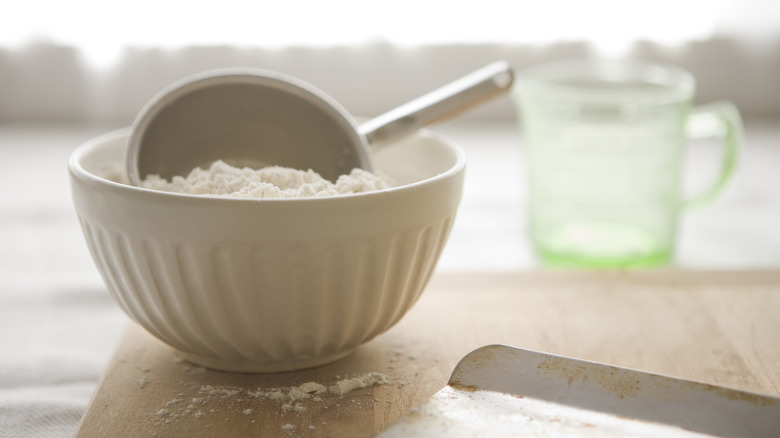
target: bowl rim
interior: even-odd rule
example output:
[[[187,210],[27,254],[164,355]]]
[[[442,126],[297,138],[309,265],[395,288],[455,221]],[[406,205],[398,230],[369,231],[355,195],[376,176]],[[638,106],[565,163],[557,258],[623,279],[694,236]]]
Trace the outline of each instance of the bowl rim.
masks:
[[[81,182],[97,186],[101,186],[136,194],[140,196],[151,196],[165,199],[187,201],[229,203],[233,204],[242,203],[279,203],[290,204],[301,203],[312,204],[318,202],[331,202],[335,199],[345,200],[352,199],[371,198],[412,191],[452,178],[463,172],[466,166],[466,156],[463,148],[445,136],[428,129],[422,129],[417,132],[416,136],[433,140],[445,145],[455,157],[455,163],[446,170],[434,176],[410,183],[369,192],[311,197],[285,198],[239,198],[222,195],[205,195],[170,192],[134,186],[128,183],[113,181],[96,175],[86,170],[81,164],[83,158],[104,143],[122,138],[128,139],[132,128],[126,127],[104,133],[87,141],[77,147],[71,154],[68,161],[68,167],[71,177]]]

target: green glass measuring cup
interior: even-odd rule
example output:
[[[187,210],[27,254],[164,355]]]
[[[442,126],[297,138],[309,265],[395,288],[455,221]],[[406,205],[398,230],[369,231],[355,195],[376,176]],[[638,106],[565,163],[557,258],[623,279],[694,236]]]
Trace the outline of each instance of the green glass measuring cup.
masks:
[[[664,265],[672,261],[680,213],[702,207],[716,199],[733,175],[742,142],[743,125],[737,109],[732,103],[723,101],[693,108],[695,81],[690,73],[677,67],[638,62],[594,61],[581,60],[542,65],[519,72],[513,94],[518,107],[528,160],[529,212],[530,235],[541,262],[552,266],[605,268],[628,268]],[[681,184],[684,168],[683,157],[688,139],[718,137],[724,153],[719,176],[707,189],[691,199],[683,199]]]

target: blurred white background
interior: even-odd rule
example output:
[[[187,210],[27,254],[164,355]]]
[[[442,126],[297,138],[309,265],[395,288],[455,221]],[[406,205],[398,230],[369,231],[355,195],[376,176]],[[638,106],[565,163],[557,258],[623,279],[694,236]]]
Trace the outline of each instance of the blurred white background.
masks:
[[[367,2],[354,0],[262,2],[225,0],[214,3],[140,0],[124,4],[92,0],[54,1],[31,0],[16,3],[0,17],[0,122],[59,121],[127,123],[153,93],[178,78],[205,69],[227,66],[254,66],[284,71],[312,82],[342,102],[353,113],[371,116],[500,57],[508,60],[517,68],[553,59],[591,56],[640,58],[674,63],[690,69],[698,77],[702,102],[724,97],[735,101],[746,115],[775,115],[780,113],[780,2],[769,0],[663,0],[647,1],[593,0],[589,1],[549,0],[542,2],[489,0],[461,2],[400,0]],[[476,116],[496,118],[514,117],[507,102],[482,109]]]
[[[751,43],[776,40],[780,33],[780,3],[764,0],[660,0],[641,2],[614,0],[524,2],[500,0],[469,2],[396,0],[391,2],[369,2],[354,0],[262,2],[227,0],[215,4],[178,1],[140,0],[119,7],[116,3],[91,0],[62,2],[30,0],[16,5],[0,30],[0,43],[8,47],[19,47],[33,41],[47,41],[79,48],[92,66],[109,67],[126,47],[151,47],[171,49],[195,45],[224,45],[268,47],[358,45],[374,42],[384,42],[409,47],[427,44],[483,43],[545,44],[566,41],[587,41],[604,51],[614,53],[625,49],[639,39],[672,45],[719,36],[749,39]]]

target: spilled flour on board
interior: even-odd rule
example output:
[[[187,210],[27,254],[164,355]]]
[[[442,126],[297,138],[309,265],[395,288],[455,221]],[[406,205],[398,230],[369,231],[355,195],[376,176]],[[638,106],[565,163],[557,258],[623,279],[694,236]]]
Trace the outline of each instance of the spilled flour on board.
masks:
[[[348,394],[361,389],[393,383],[389,377],[379,371],[341,378],[335,375],[336,380],[322,383],[312,381],[289,387],[251,388],[232,386],[200,384],[193,382],[182,382],[182,391],[161,405],[152,408],[151,417],[161,424],[171,424],[184,419],[203,419],[215,416],[225,420],[229,417],[241,416],[252,423],[259,420],[261,412],[269,408],[262,403],[271,403],[278,408],[278,415],[291,419],[281,426],[282,431],[288,434],[317,430],[315,424],[298,424],[306,417],[299,417],[311,409],[321,410],[344,404],[357,406],[361,402],[356,399],[344,399]],[[191,375],[195,375],[208,372],[205,368],[180,362],[182,367]],[[144,385],[138,385],[141,390],[153,390],[153,379],[143,376]]]

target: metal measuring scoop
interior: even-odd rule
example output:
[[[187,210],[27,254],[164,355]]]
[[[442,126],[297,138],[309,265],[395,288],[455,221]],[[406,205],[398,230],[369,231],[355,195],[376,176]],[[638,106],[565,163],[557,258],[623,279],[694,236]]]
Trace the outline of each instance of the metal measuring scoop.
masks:
[[[209,71],[173,84],[154,97],[140,112],[134,123],[127,148],[126,163],[128,178],[132,184],[138,186],[143,178],[152,174],[168,179],[178,175],[185,176],[196,167],[206,168],[218,159],[235,166],[257,168],[274,165],[306,170],[310,168],[332,181],[356,168],[373,171],[369,151],[395,141],[429,124],[449,118],[475,105],[510,89],[513,81],[513,72],[506,62],[500,60],[384,114],[360,124],[337,102],[320,90],[301,80],[280,73],[254,69]]]

